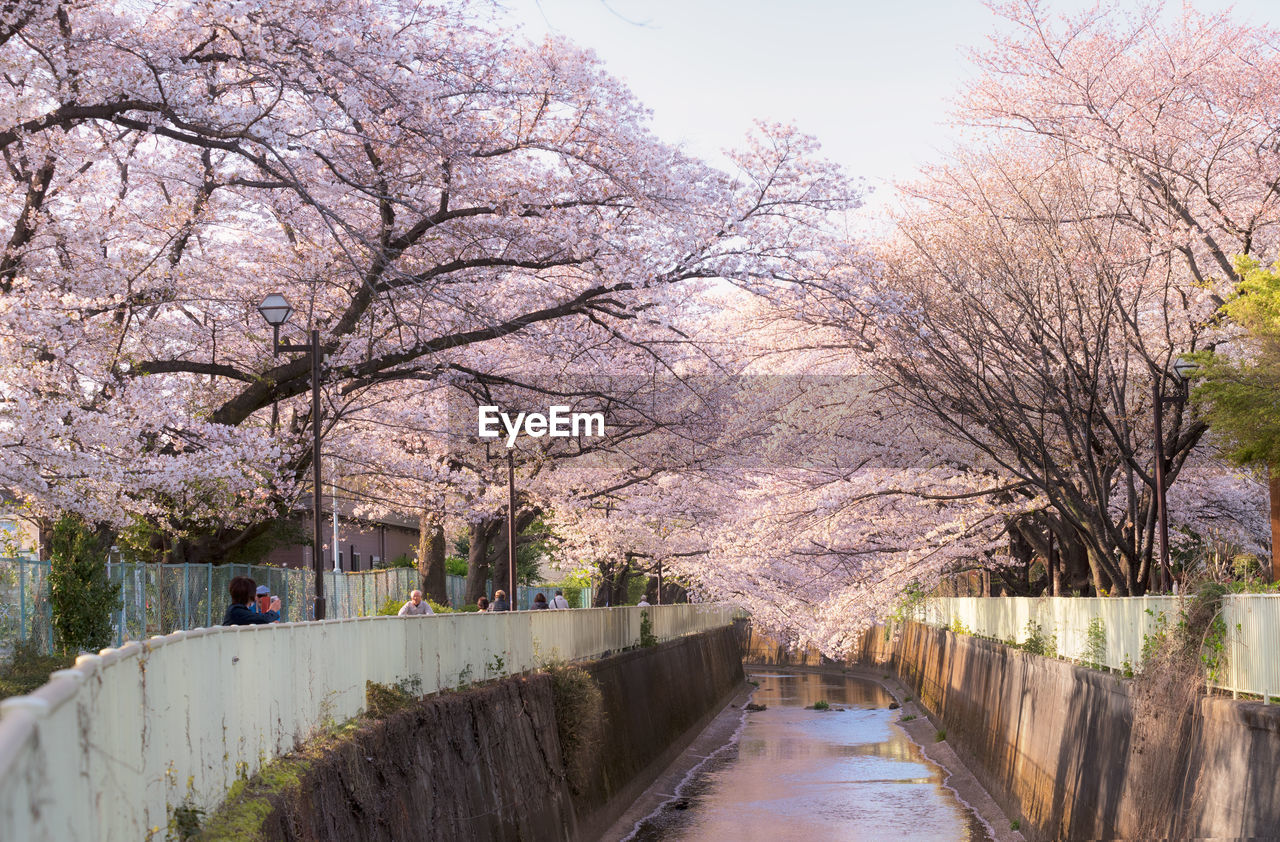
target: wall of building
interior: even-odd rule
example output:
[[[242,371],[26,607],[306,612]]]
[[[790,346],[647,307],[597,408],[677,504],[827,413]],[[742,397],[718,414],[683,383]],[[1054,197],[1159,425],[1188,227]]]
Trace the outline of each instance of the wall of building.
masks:
[[[909,622],[890,640],[881,628],[870,630],[864,640],[859,660],[892,667],[945,729],[949,742],[1008,815],[1021,817],[1024,834],[1031,839],[1167,838],[1274,838],[1280,831],[1280,706],[1211,697],[1200,699],[1189,730],[1145,751],[1169,752],[1169,774],[1155,781],[1141,771],[1150,768],[1133,742],[1132,684],[1118,676],[1027,653],[1002,644]],[[1151,804],[1165,804],[1155,816]]]
[[[395,524],[370,523],[339,518],[339,542],[342,555],[342,570],[349,572],[372,570],[376,560],[391,561],[402,555],[416,557],[418,529]],[[276,566],[310,568],[310,545],[289,545],[275,548],[268,555],[264,563]],[[332,522],[326,518],[323,535],[325,542],[325,568],[332,569]],[[305,534],[310,535],[311,521],[309,517],[299,515],[295,524]]]

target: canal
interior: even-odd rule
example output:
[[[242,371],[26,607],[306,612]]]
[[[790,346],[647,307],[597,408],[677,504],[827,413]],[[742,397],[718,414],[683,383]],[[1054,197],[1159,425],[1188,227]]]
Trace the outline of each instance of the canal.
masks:
[[[683,782],[672,799],[637,825],[629,839],[641,842],[676,839],[685,842],[722,842],[726,840],[807,840],[990,840],[982,820],[944,784],[945,771],[928,760],[895,722],[899,711],[887,709],[893,698],[877,683],[854,677],[771,669],[747,673],[759,686],[752,699],[766,710],[747,712],[737,740],[708,759]],[[829,710],[812,709],[820,701],[831,705]]]

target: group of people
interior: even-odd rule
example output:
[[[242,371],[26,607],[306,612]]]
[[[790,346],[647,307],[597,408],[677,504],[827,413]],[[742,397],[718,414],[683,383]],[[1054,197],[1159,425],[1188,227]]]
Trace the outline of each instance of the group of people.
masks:
[[[497,590],[494,595],[494,599],[492,603],[484,596],[479,597],[476,604],[479,612],[496,612],[512,610],[505,591]],[[570,607],[564,595],[562,590],[557,590],[550,603],[542,592],[537,593],[531,606],[531,610],[558,609],[566,609]]]
[[[231,602],[223,618],[222,625],[253,625],[279,622],[281,602],[278,596],[272,596],[267,586],[258,586],[253,578],[238,575],[232,579],[229,585]]]
[[[267,585],[259,586],[251,577],[237,576],[232,579],[229,586],[231,602],[223,618],[222,625],[253,625],[279,622],[281,602],[278,596],[272,596]],[[398,610],[398,617],[430,615],[435,613],[429,601],[425,600],[421,590],[413,590],[409,600]],[[483,595],[476,601],[479,612],[496,612],[512,610],[505,591],[497,589],[492,603]],[[542,592],[537,593],[532,604],[532,610],[551,609],[568,609],[569,605],[562,590],[557,590],[550,603]]]

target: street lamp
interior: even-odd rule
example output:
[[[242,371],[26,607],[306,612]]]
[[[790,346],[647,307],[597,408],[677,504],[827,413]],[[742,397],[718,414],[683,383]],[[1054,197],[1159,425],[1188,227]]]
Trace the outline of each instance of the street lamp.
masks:
[[[312,562],[315,578],[315,594],[313,616],[316,620],[325,620],[324,573],[322,555],[323,536],[322,496],[320,385],[321,351],[319,330],[311,330],[311,340],[309,344],[281,344],[280,339],[280,329],[292,314],[292,307],[281,293],[273,293],[265,297],[258,309],[263,318],[273,329],[273,354],[277,356],[283,351],[307,353],[311,362],[312,408],[313,490],[313,558]]]
[[[507,528],[508,550],[508,574],[510,610],[517,611],[517,560],[516,537],[516,501],[514,463],[514,449],[508,449],[508,509]]]
[[[1163,408],[1166,404],[1178,404],[1185,400],[1187,383],[1198,367],[1196,363],[1184,357],[1179,357],[1173,364],[1174,373],[1180,387],[1177,394],[1171,397],[1162,397],[1161,390],[1163,378],[1162,373],[1153,377],[1153,395],[1156,499],[1158,518],[1161,582],[1160,589],[1172,589],[1172,577],[1169,559],[1168,538],[1168,521],[1164,463],[1165,461],[1162,418]]]

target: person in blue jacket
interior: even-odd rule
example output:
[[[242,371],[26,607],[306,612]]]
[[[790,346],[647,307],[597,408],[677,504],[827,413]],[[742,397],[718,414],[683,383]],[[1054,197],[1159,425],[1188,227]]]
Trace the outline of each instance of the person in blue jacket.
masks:
[[[231,603],[224,616],[222,625],[235,625],[266,624],[279,621],[280,601],[278,597],[272,597],[267,611],[259,613],[254,611],[253,605],[255,596],[256,584],[252,578],[241,576],[233,578],[229,585]]]

